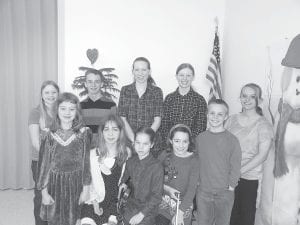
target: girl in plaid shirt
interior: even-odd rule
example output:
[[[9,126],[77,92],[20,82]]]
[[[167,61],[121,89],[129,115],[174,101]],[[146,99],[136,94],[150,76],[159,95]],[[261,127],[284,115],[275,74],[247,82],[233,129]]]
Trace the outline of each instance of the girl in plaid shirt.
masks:
[[[163,114],[161,127],[163,139],[165,140],[164,143],[166,143],[167,136],[170,130],[174,125],[179,124],[184,124],[188,126],[191,130],[193,138],[195,137],[200,133],[206,130],[207,117],[206,116],[207,109],[207,105],[205,100],[203,96],[194,91],[191,85],[195,75],[194,69],[192,65],[188,63],[183,63],[177,67],[176,72],[176,78],[178,82],[178,88],[173,92],[167,95],[164,101],[163,108]]]
[[[160,127],[163,110],[163,94],[161,89],[155,85],[155,83],[151,75],[151,69],[149,60],[143,57],[139,57],[134,60],[133,64],[132,71],[134,78],[134,82],[129,85],[123,86],[121,90],[118,108],[118,113],[124,122],[127,135],[132,142],[134,141],[134,132],[136,132],[138,128],[143,127],[150,127],[156,132]],[[155,144],[154,151],[159,149]]]

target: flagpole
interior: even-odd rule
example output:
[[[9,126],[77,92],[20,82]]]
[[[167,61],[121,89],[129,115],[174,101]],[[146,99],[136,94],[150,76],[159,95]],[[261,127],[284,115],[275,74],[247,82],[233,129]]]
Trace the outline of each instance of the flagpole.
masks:
[[[216,17],[214,18],[215,26],[215,33],[218,34],[218,28],[219,22],[218,17]]]

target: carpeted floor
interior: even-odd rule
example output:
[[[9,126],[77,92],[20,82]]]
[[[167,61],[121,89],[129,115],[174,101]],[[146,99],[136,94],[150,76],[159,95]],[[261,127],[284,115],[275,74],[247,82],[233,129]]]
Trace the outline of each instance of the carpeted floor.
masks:
[[[0,190],[0,225],[34,225],[33,206],[33,190]]]

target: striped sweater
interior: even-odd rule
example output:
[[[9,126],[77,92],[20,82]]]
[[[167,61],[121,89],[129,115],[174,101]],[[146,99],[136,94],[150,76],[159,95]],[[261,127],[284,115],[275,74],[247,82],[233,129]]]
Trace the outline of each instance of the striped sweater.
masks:
[[[116,114],[117,109],[116,104],[114,101],[105,97],[101,97],[101,98],[95,101],[92,100],[88,97],[79,104],[81,104],[83,119],[86,126],[90,127],[93,133],[97,133],[98,127],[103,122],[103,118],[107,115],[111,113]]]

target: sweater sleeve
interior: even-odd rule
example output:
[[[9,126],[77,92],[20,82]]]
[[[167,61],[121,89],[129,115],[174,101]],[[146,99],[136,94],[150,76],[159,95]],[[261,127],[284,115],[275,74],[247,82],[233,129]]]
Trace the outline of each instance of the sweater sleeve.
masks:
[[[153,175],[151,185],[151,193],[148,195],[150,196],[145,206],[141,211],[145,216],[147,215],[156,208],[161,201],[162,200],[163,188],[163,168],[160,162],[155,165],[155,167],[153,170]]]
[[[240,177],[241,163],[241,148],[238,140],[235,138],[232,146],[233,146],[232,152],[230,158],[230,168],[229,181],[229,185],[234,188],[235,187],[237,186],[238,181]]]
[[[189,174],[189,180],[187,186],[187,190],[184,196],[183,197],[182,195],[183,199],[179,207],[184,212],[190,207],[192,206],[194,197],[195,197],[196,192],[198,184],[199,178],[199,167],[198,169],[199,163],[197,157],[194,157],[191,162],[191,168]]]

